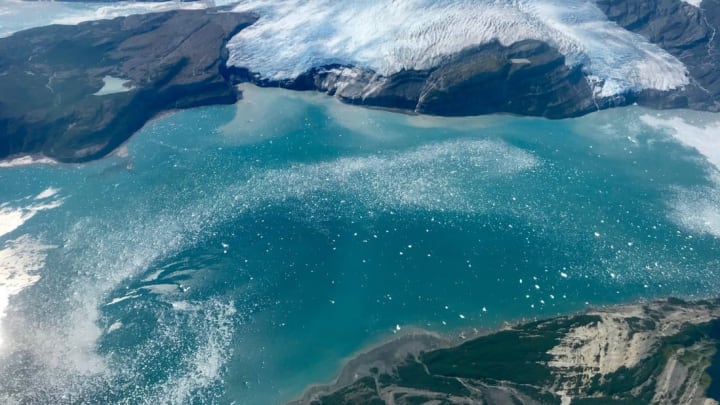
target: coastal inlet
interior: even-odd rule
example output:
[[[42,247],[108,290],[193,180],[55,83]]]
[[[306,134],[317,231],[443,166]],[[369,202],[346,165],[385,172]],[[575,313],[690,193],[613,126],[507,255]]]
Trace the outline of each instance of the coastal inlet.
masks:
[[[422,329],[468,340],[507,321],[552,317],[596,306],[674,295],[687,299],[711,294],[719,289],[720,205],[716,151],[717,118],[713,114],[686,111],[661,113],[637,107],[609,110],[568,121],[493,115],[468,119],[412,116],[348,106],[324,95],[246,86],[238,104],[183,110],[152,121],[110,157],[82,164],[30,164],[22,159],[2,162],[0,200],[2,274],[15,275],[0,282],[6,299],[0,320],[0,402],[221,403],[266,404],[295,400],[310,384],[331,381],[349,356],[383,340]]]

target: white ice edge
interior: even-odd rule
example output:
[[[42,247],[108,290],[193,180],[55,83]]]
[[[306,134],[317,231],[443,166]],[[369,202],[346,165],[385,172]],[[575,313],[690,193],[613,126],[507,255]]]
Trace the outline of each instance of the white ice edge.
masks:
[[[720,121],[707,121],[696,124],[677,116],[667,118],[660,116],[644,115],[639,118],[643,123],[655,129],[664,130],[683,146],[695,150],[708,164],[708,175],[710,182],[710,186],[694,187],[677,187],[669,203],[670,211],[669,217],[680,226],[694,233],[711,235],[715,237],[720,237],[720,136]]]
[[[45,157],[41,156],[25,155],[27,156],[22,156],[8,159],[4,160],[0,160],[0,168],[10,168],[19,167],[38,164],[58,164],[58,162],[52,159]]]
[[[35,284],[41,278],[37,273],[44,265],[47,250],[55,247],[53,246],[45,245],[28,235],[23,235],[16,239],[6,242],[0,250],[0,354],[3,349],[4,334],[3,323],[12,296],[16,295],[26,288]]]
[[[467,47],[497,40],[506,45],[526,38],[547,41],[566,55],[568,65],[583,64],[589,74],[600,79],[597,95],[610,96],[632,90],[647,89],[669,90],[688,84],[687,69],[680,61],[657,46],[609,21],[591,0],[562,1],[558,0],[486,0],[481,2],[466,0],[410,0],[399,2],[388,0],[375,0],[359,3],[324,0],[300,1],[243,0],[235,7],[235,11],[255,11],[261,15],[260,20],[234,37],[228,46],[231,51],[229,64],[246,67],[264,77],[281,80],[295,77],[313,67],[334,63],[346,63],[373,70],[386,76],[404,69],[425,69],[437,65],[440,60]]]
[[[656,129],[668,131],[674,138],[686,147],[694,149],[699,153],[720,172],[720,121],[703,123],[696,125],[687,121],[682,118],[677,116],[666,118],[646,114],[640,117],[640,120],[647,125]]]
[[[14,207],[7,203],[0,205],[0,237],[10,233],[21,227],[22,225],[41,211],[57,208],[63,204],[61,200],[46,201],[47,199],[48,189],[35,198],[42,201],[23,207]]]

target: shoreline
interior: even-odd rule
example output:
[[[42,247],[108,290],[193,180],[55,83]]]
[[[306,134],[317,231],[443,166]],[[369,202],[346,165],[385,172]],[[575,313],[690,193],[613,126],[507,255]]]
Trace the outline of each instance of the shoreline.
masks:
[[[182,111],[183,109],[163,110],[151,118],[139,129],[114,149],[105,155],[88,161],[78,162],[67,162],[56,160],[41,153],[20,154],[5,157],[0,160],[0,169],[8,169],[21,167],[41,165],[56,166],[71,166],[103,161],[114,158],[123,159],[130,159],[128,147],[129,143],[148,125]],[[192,108],[199,108],[212,107],[217,105],[208,105],[204,106],[198,106]]]
[[[0,138],[0,156],[11,160],[38,152],[60,162],[79,163],[96,160],[111,154],[158,114],[169,110],[234,103],[239,98],[233,87],[244,82],[296,91],[317,91],[350,105],[412,116],[467,117],[496,114],[514,117],[576,118],[602,110],[637,104],[657,110],[685,108],[695,111],[720,112],[720,87],[706,70],[708,49],[714,46],[714,31],[697,22],[715,15],[715,11],[685,5],[659,10],[638,26],[630,24],[636,12],[615,7],[616,1],[610,0],[599,6],[609,20],[642,37],[647,36],[644,25],[672,18],[673,23],[687,28],[679,40],[645,38],[674,57],[682,57],[689,83],[667,87],[634,87],[609,95],[598,96],[599,83],[579,64],[566,64],[567,53],[546,40],[520,39],[508,44],[497,41],[482,41],[453,52],[433,67],[411,67],[385,73],[348,62],[313,66],[285,80],[262,76],[258,68],[233,56],[238,49],[227,44],[242,37],[244,28],[257,29],[261,15],[252,10],[242,14],[230,5],[189,10],[178,9],[67,25],[48,25],[22,30],[0,39],[0,49],[6,50],[2,63],[8,67],[0,81],[0,104],[9,106],[1,118],[10,122],[12,131]],[[106,106],[99,109],[97,95],[107,76],[120,79],[132,86],[121,93],[101,95]],[[66,34],[75,37],[78,49],[57,59],[51,51]],[[166,46],[163,37],[185,35],[179,50]],[[157,64],[153,55],[164,55],[162,64]],[[101,62],[85,63],[84,57]],[[41,91],[30,92],[25,89],[37,87]],[[108,44],[97,48],[98,41]],[[137,25],[145,29],[126,28]],[[55,103],[58,96],[64,103]]]
[[[226,44],[235,34],[257,21],[257,14],[225,12],[224,7],[197,10],[182,10],[134,15],[71,25],[51,25],[20,31],[6,38],[0,38],[1,64],[6,67],[0,82],[0,104],[7,107],[0,111],[0,121],[6,122],[7,132],[0,135],[0,157],[12,160],[28,155],[45,155],[58,162],[79,163],[94,161],[111,154],[148,123],[165,112],[196,107],[236,103],[238,99],[237,91],[223,68],[228,56]],[[98,95],[108,76],[121,79],[133,87],[122,92]],[[73,36],[75,48],[59,56],[53,53],[67,36]],[[177,38],[179,44],[167,41],[168,37]],[[159,63],[154,55],[165,55]]]
[[[356,379],[370,374],[372,368],[376,367],[380,371],[387,370],[400,356],[415,355],[428,349],[439,349],[453,346],[453,342],[447,339],[440,334],[432,331],[412,328],[402,335],[389,338],[381,338],[347,357],[331,382],[318,382],[309,384],[300,395],[287,402],[287,405],[299,405],[307,402],[313,398],[329,393],[351,383]]]
[[[238,94],[238,98],[233,104],[219,103],[199,105],[188,108],[174,108],[160,111],[146,121],[143,125],[105,155],[81,161],[66,161],[54,159],[41,153],[23,153],[6,156],[0,159],[0,169],[38,165],[50,165],[54,166],[73,165],[96,162],[115,157],[128,159],[126,147],[134,138],[139,133],[150,124],[186,110],[218,107],[230,105],[236,106],[243,101],[253,101],[245,97],[247,86],[251,86],[256,91],[276,89],[286,92],[299,94],[318,95],[324,98],[326,102],[335,102],[344,107],[397,114],[411,118],[464,120],[489,117],[552,120],[548,118],[528,115],[522,115],[504,112],[498,112],[487,114],[463,116],[452,116],[421,113],[395,108],[358,104],[348,103],[338,98],[318,90],[300,90],[279,86],[264,86],[251,82],[244,82],[233,85]],[[663,112],[684,111],[703,114],[711,114],[720,116],[720,112],[707,111],[683,108],[660,109],[634,104],[629,105],[613,107],[612,110],[632,109],[638,107],[645,109],[649,112],[655,112],[659,114]],[[607,110],[599,110],[588,113],[584,116],[605,112]],[[559,120],[574,120],[583,117],[570,117]]]
[[[408,356],[417,357],[420,353],[442,349],[454,349],[468,342],[535,322],[542,322],[576,317],[590,314],[594,312],[607,312],[612,309],[619,313],[645,306],[672,303],[692,306],[720,300],[716,295],[701,298],[683,299],[672,296],[662,296],[649,299],[642,298],[617,304],[592,305],[580,310],[546,317],[522,318],[502,322],[501,326],[482,328],[460,328],[446,332],[442,332],[410,326],[400,335],[380,337],[375,341],[361,348],[343,360],[331,382],[315,382],[308,384],[302,393],[284,404],[289,405],[300,405],[309,404],[323,396],[332,394],[362,378],[380,374],[391,369],[394,364],[398,364]],[[467,331],[472,331],[474,335],[463,337]]]

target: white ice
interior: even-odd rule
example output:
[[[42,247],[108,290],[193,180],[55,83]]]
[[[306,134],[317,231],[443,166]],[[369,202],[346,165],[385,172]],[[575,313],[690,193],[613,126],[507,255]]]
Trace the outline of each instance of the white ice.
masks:
[[[674,138],[687,147],[694,149],[703,156],[717,169],[720,170],[720,121],[717,122],[694,124],[678,116],[668,117],[668,118],[649,115],[644,115],[640,117],[642,122],[656,129],[663,129],[669,131]]]
[[[678,189],[674,198],[671,202],[671,218],[680,225],[691,231],[720,237],[720,136],[720,121],[696,123],[676,116],[668,117],[644,115],[640,121],[653,128],[666,131],[683,145],[698,152],[700,156],[706,160],[710,167],[708,167],[710,186]]]
[[[18,167],[39,164],[57,164],[56,161],[49,158],[38,156],[33,156],[27,155],[5,160],[0,160],[0,168],[5,168]]]
[[[33,204],[22,207],[15,207],[8,203],[0,204],[0,237],[10,233],[17,229],[30,219],[35,216],[38,212],[59,207],[63,202],[60,200],[53,200]]]
[[[44,265],[45,251],[53,247],[41,243],[36,239],[26,234],[15,239],[6,241],[0,247],[0,352],[2,349],[4,332],[2,322],[10,302],[10,298],[38,281],[40,277],[37,273]],[[21,200],[7,202],[0,204],[0,238],[21,228],[25,223],[39,212],[59,207],[62,203],[61,199],[55,198],[60,190],[50,187],[44,190],[34,197],[27,197]]]
[[[44,245],[26,234],[16,239],[7,242],[0,249],[0,354],[3,348],[4,332],[2,322],[8,308],[10,298],[38,281],[40,277],[37,273],[44,265],[46,255],[45,251],[54,247]]]
[[[682,1],[695,7],[700,8],[700,6],[702,2],[702,0],[682,0]]]
[[[60,190],[56,188],[50,187],[49,187],[43,191],[34,198],[36,200],[42,200],[50,198],[56,195]]]
[[[558,0],[448,0],[440,1],[418,0],[375,0],[360,2],[325,0],[300,1],[243,0],[235,7],[235,11],[255,11],[261,15],[261,19],[235,36],[228,46],[231,51],[229,64],[246,67],[264,77],[275,79],[292,78],[313,67],[333,63],[353,64],[386,75],[405,69],[425,69],[437,65],[442,59],[467,47],[487,43],[495,39],[506,45],[524,39],[543,40],[557,47],[567,58],[567,65],[583,63],[588,73],[598,79],[598,95],[609,96],[629,90],[648,88],[663,90],[679,87],[688,83],[686,68],[681,62],[657,46],[607,20],[604,14],[589,0],[562,1]]]

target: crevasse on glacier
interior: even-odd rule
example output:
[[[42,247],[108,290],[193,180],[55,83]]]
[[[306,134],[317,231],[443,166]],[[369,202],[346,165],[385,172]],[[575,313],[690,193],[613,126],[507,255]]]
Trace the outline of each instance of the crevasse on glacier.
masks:
[[[372,70],[382,75],[388,75],[404,69],[426,69],[435,66],[444,58],[469,46],[483,44],[495,39],[506,45],[525,39],[542,40],[556,47],[566,56],[568,65],[583,64],[587,75],[598,85],[598,95],[606,97],[632,90],[647,89],[669,90],[688,84],[687,68],[678,60],[657,46],[607,20],[591,0],[441,0],[370,0],[361,2],[326,0],[243,0],[235,7],[235,11],[256,11],[262,18],[254,25],[244,30],[230,41],[230,65],[245,67],[267,79],[279,80],[293,78],[311,68],[334,63],[349,64]]]

